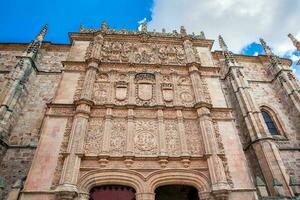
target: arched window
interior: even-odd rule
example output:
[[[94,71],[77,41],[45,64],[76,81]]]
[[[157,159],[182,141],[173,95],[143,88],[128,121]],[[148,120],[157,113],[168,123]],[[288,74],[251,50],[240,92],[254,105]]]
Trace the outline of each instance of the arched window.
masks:
[[[264,120],[271,135],[279,135],[279,132],[277,128],[275,123],[269,113],[263,110],[261,112],[263,116]]]

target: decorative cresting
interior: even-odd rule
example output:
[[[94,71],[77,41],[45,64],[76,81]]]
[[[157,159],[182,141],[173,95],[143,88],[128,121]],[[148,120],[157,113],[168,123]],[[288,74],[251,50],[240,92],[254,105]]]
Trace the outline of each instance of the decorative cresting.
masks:
[[[144,175],[138,172],[132,170],[114,169],[103,169],[99,170],[93,170],[86,173],[81,176],[78,182],[78,186],[80,191],[84,194],[88,194],[91,189],[96,186],[111,184],[119,184],[126,185],[132,187],[136,190],[136,200],[155,200],[155,189],[160,186],[172,184],[181,184],[193,186],[197,189],[200,197],[205,195],[208,199],[209,195],[206,194],[210,192],[209,179],[204,173],[195,170],[175,169],[158,170],[147,175]]]
[[[15,114],[17,105],[20,104],[20,98],[27,95],[27,90],[29,77],[36,74],[34,72],[38,71],[35,63],[37,55],[47,31],[48,25],[46,24],[41,30],[39,34],[36,36],[35,40],[30,43],[27,49],[22,56],[17,57],[18,61],[14,69],[11,73],[3,94],[4,99],[0,99],[1,106],[0,109],[0,139],[6,144],[8,143],[2,139],[6,140],[8,133],[14,122],[13,118],[17,117]],[[21,107],[23,105],[18,105]]]
[[[293,104],[294,104],[298,112],[300,112],[300,85],[297,79],[291,69],[288,69],[284,68],[278,57],[274,55],[270,48],[263,39],[259,39],[264,49],[266,54],[268,57],[271,64],[271,65],[269,69],[271,73],[276,80],[279,85],[284,91],[289,98],[292,103]]]
[[[155,82],[155,75],[150,73],[139,73],[135,75],[136,91],[136,101],[144,105],[148,105],[155,100],[154,86]]]
[[[79,196],[79,191],[76,185],[82,156],[84,155],[84,148],[85,134],[86,134],[89,117],[90,117],[91,107],[94,103],[92,100],[92,96],[93,86],[94,85],[97,72],[98,72],[99,62],[95,57],[97,53],[98,47],[97,45],[93,45],[90,50],[86,57],[87,68],[84,80],[83,86],[79,100],[75,101],[74,103],[76,106],[76,110],[71,130],[70,137],[64,162],[64,164],[59,186],[58,186],[56,190],[58,199],[65,200],[70,200],[75,198]],[[101,40],[101,36],[97,35],[93,43],[97,43]]]
[[[296,47],[299,52],[300,52],[300,41],[299,41],[290,33],[289,32],[288,36],[291,40],[292,41],[294,46]],[[300,65],[300,58],[297,64]]]
[[[231,86],[240,106],[242,114],[246,123],[247,128],[250,135],[250,140],[248,146],[252,145],[260,165],[265,179],[269,188],[271,195],[276,195],[276,191],[272,183],[273,179],[276,179],[283,183],[283,186],[285,191],[285,195],[292,196],[293,194],[289,186],[288,185],[288,181],[282,161],[279,155],[279,151],[276,146],[272,139],[268,133],[267,128],[261,115],[260,110],[252,96],[249,90],[248,82],[245,78],[243,71],[243,66],[240,65],[229,51],[222,37],[219,35],[219,41],[225,60],[227,71],[224,71],[225,77]],[[274,56],[270,53],[270,49],[267,49],[270,55],[268,56]],[[273,58],[274,62],[276,61],[277,58]]]
[[[187,58],[187,65],[189,68],[189,72],[195,96],[195,108],[197,111],[198,117],[198,121],[201,131],[204,143],[205,153],[209,168],[210,177],[212,185],[212,192],[215,197],[220,199],[225,198],[226,200],[228,193],[229,185],[227,181],[223,164],[222,160],[219,156],[220,153],[218,147],[215,133],[212,122],[211,111],[212,106],[206,98],[205,93],[207,92],[200,74],[198,67],[201,65],[199,60],[195,57],[193,45],[191,41],[185,40],[183,44]]]

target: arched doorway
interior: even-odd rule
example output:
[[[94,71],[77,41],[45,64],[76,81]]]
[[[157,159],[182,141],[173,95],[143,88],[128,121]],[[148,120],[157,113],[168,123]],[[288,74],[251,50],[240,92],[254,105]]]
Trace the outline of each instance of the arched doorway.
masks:
[[[90,194],[90,200],[135,200],[135,194],[136,192],[132,187],[120,185],[105,185],[101,186],[98,186],[91,189]]]
[[[185,185],[164,185],[166,186],[161,186],[155,189],[155,200],[199,200],[198,193],[197,189],[191,186]]]

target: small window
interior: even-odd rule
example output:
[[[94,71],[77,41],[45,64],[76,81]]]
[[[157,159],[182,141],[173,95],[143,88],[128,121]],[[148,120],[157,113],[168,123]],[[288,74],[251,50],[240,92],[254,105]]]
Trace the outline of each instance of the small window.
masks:
[[[273,120],[269,114],[270,113],[265,112],[267,111],[262,111],[262,113],[263,117],[268,129],[272,136],[273,135],[279,135],[279,133],[275,124]]]

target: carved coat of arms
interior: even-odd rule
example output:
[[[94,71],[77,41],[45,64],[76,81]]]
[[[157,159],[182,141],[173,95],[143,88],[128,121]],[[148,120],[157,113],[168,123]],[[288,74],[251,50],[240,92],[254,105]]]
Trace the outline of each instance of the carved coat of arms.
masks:
[[[118,81],[120,82],[116,82],[115,87],[116,85],[115,90],[115,96],[117,100],[122,101],[126,99],[127,97],[128,84],[127,83],[123,81]]]
[[[137,85],[137,95],[140,100],[145,101],[150,101],[153,97],[153,85],[155,81],[155,77],[153,74],[147,73],[138,73],[135,78]]]
[[[172,83],[162,83],[161,85],[163,97],[164,101],[169,102],[173,101],[174,96],[173,85]]]

